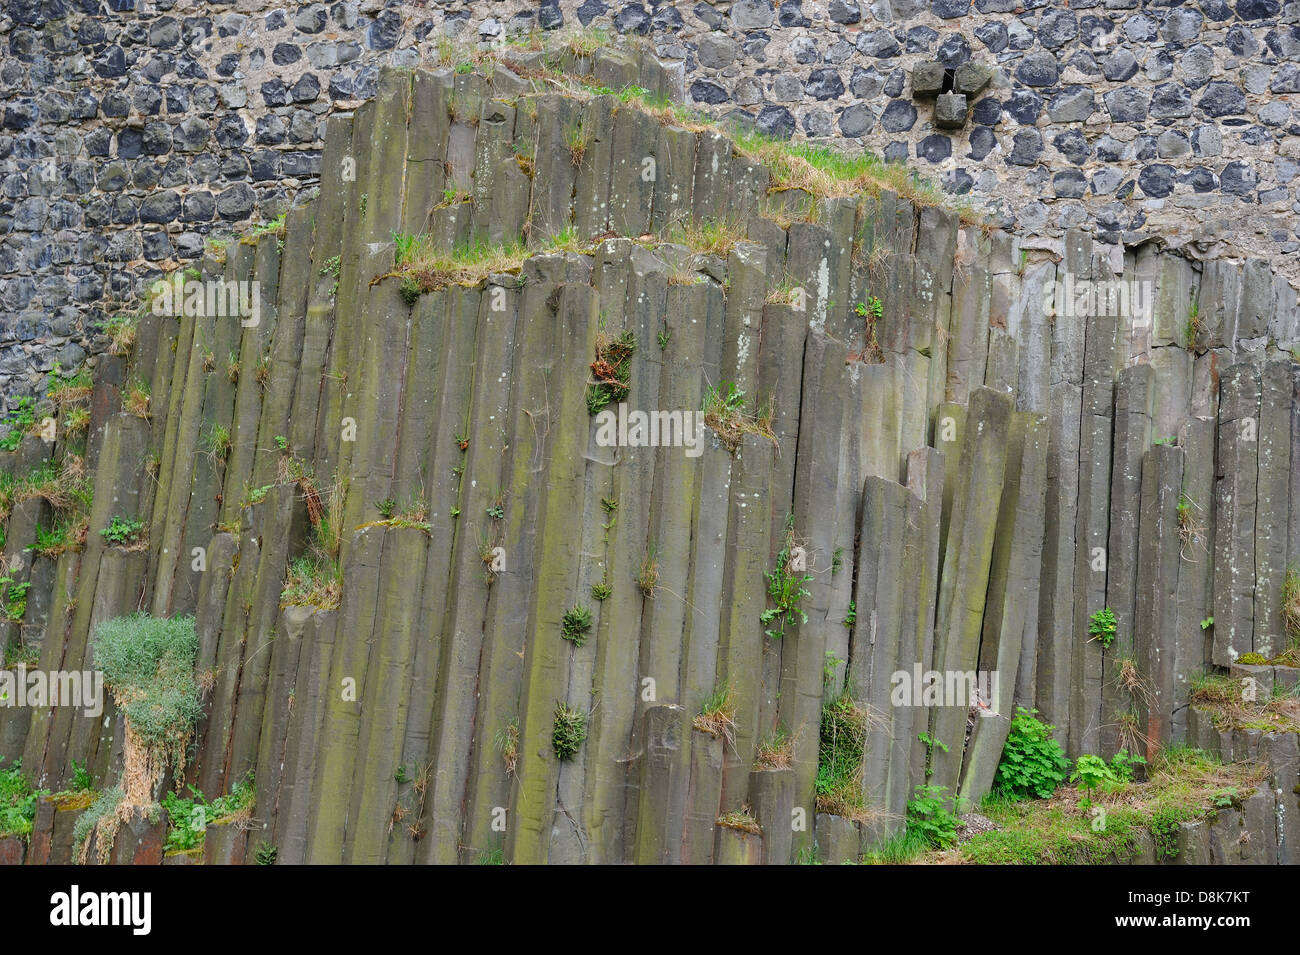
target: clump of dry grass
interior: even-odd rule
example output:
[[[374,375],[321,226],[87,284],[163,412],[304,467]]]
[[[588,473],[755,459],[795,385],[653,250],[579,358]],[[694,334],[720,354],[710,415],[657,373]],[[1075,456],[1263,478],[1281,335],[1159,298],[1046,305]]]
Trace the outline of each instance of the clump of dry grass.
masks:
[[[1198,549],[1202,554],[1208,554],[1208,532],[1200,516],[1201,509],[1184,492],[1180,497],[1177,508],[1180,544],[1180,557],[1190,562],[1197,562],[1199,558],[1195,556]]]
[[[733,829],[754,835],[760,835],[762,830],[758,823],[751,813],[751,808],[747,805],[740,810],[734,810],[716,818],[716,824],[721,827]]]
[[[150,405],[151,401],[150,390],[147,382],[140,378],[136,378],[129,385],[123,396],[123,410],[137,417],[147,420],[151,417]]]
[[[514,776],[517,764],[520,735],[518,720],[514,719],[494,736],[494,746],[502,756],[505,769],[508,776]]]
[[[1141,676],[1136,661],[1131,658],[1121,658],[1116,661],[1115,679],[1118,686],[1134,699],[1150,706],[1154,698],[1150,686]]]
[[[417,295],[457,285],[469,287],[478,286],[494,273],[517,273],[530,254],[521,244],[493,245],[483,242],[458,247],[449,252],[438,250],[432,236],[412,237],[410,249],[394,271],[377,277],[371,282],[371,286],[386,278],[396,276],[411,284]]]
[[[1269,694],[1261,688],[1253,688],[1243,680],[1224,674],[1209,674],[1193,680],[1189,699],[1191,704],[1208,712],[1217,729],[1257,729],[1273,732],[1300,732],[1300,696]]]
[[[792,764],[794,741],[782,729],[778,729],[760,741],[756,749],[755,758],[755,767],[767,769],[780,769],[789,768]]]
[[[675,223],[665,230],[664,240],[684,245],[697,253],[716,255],[724,258],[728,256],[737,243],[745,240],[745,234],[743,226],[710,218],[699,222],[688,220]]]
[[[733,453],[738,449],[747,434],[756,434],[777,445],[777,439],[773,430],[774,404],[771,399],[756,407],[733,382],[723,382],[718,386],[709,386],[702,403],[705,425],[715,432],[724,446]]]
[[[721,739],[734,750],[736,725],[735,720],[736,708],[729,682],[724,680],[714,691],[704,705],[701,711],[693,720],[693,727]]]

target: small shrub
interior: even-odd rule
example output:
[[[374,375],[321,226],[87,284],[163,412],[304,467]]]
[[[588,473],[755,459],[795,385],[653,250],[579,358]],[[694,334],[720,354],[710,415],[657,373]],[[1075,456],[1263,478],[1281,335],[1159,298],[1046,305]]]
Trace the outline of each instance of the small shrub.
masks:
[[[169,763],[179,777],[184,768],[187,748],[194,728],[202,714],[198,682],[193,671],[199,643],[193,617],[157,618],[141,612],[100,623],[94,638],[94,659],[128,724],[128,729],[145,747],[159,755],[159,772]]]
[[[557,703],[554,719],[552,742],[554,751],[559,760],[568,761],[577,753],[586,737],[586,714],[561,701]]]
[[[602,602],[610,597],[612,593],[612,587],[604,581],[591,584],[591,594],[593,599]]]
[[[255,861],[257,865],[275,865],[278,854],[278,850],[275,845],[268,843],[262,843],[257,849],[255,853]]]
[[[1051,734],[1054,727],[1040,722],[1034,714],[1038,711],[1018,707],[1013,718],[995,778],[995,789],[1001,793],[1016,798],[1049,798],[1065,780],[1068,762],[1060,746]]]
[[[915,790],[915,797],[907,803],[907,827],[909,832],[913,832],[932,849],[945,849],[955,844],[958,821],[947,805],[946,788],[930,785],[918,785]]]
[[[1117,784],[1118,778],[1111,768],[1101,757],[1091,754],[1080,755],[1076,762],[1074,771],[1068,779],[1072,782],[1076,782],[1085,795],[1085,800],[1090,803],[1093,793],[1100,787]]]
[[[73,829],[73,856],[80,862],[85,862],[88,849],[88,841],[93,831],[98,833],[98,856],[101,863],[107,863],[118,826],[120,808],[124,800],[124,792],[120,785],[101,793],[90,806],[77,819]]]

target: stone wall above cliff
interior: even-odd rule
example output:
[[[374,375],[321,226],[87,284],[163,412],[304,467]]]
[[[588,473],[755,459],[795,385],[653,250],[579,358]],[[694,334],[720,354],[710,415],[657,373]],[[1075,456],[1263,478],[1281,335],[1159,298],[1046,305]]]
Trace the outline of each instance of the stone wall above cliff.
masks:
[[[1300,139],[1292,101],[1300,90],[1300,4],[1266,0],[1156,0],[989,0],[661,3],[481,0],[415,5],[397,2],[282,3],[265,0],[7,0],[0,23],[5,52],[0,82],[0,393],[31,389],[56,360],[67,369],[106,346],[94,323],[158,271],[201,256],[206,238],[276,216],[319,179],[325,119],[373,96],[379,66],[436,62],[445,37],[492,45],[529,32],[592,28],[648,37],[661,58],[679,65],[682,95],[699,107],[751,121],[770,134],[822,139],[908,161],[1023,234],[1055,238],[1076,227],[1114,244],[1155,237],[1196,257],[1266,255],[1294,281]],[[924,62],[984,64],[995,72],[960,130],[936,129],[931,102],[912,99],[911,69]]]

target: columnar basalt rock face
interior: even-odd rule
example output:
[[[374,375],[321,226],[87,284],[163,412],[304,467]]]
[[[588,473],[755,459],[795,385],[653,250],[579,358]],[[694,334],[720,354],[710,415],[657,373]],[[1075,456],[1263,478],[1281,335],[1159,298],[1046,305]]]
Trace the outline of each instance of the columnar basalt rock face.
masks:
[[[596,86],[564,90],[533,75],[539,53],[489,72],[381,70],[375,100],[328,124],[320,197],[288,214],[283,236],[266,234],[199,261],[199,279],[260,283],[260,322],[225,314],[142,315],[133,349],[101,358],[82,438],[59,412],[53,446],[32,434],[0,466],[21,477],[51,458],[68,468],[84,452],[94,491],[84,543],[51,556],[31,550],[51,514],[39,494],[22,500],[4,527],[34,614],[5,632],[42,670],[86,665],[97,624],[132,610],[195,615],[205,705],[186,779],[213,795],[255,772],[259,827],[208,833],[209,861],[248,861],[274,846],[281,862],[642,862],[745,863],[851,859],[896,833],[917,785],[978,801],[990,788],[1015,704],[1038,707],[1072,755],[1184,742],[1262,763],[1271,781],[1230,811],[1179,830],[1184,861],[1294,861],[1297,769],[1293,733],[1220,732],[1188,706],[1190,681],[1205,669],[1280,651],[1288,638],[1272,602],[1300,514],[1291,466],[1300,419],[1296,364],[1276,343],[1298,339],[1296,300],[1267,265],[1219,263],[1211,273],[1147,246],[1126,252],[1071,231],[1060,256],[877,187],[855,196],[772,196],[781,179],[714,130],[689,128]],[[0,745],[44,786],[59,789],[78,761],[106,784],[121,776],[122,715],[88,719],[69,707],[0,708]],[[621,381],[630,410],[692,412],[737,388],[771,412],[736,433],[715,417],[696,446],[603,441],[592,397]],[[824,706],[845,694],[865,709],[859,799],[831,799],[818,743]],[[663,92],[674,79],[655,59],[615,49],[568,67]],[[295,598],[285,578],[334,526],[337,589]],[[72,852],[62,813],[43,807],[30,851],[57,863]],[[650,229],[743,222],[726,243]],[[514,248],[475,273],[463,251],[477,237]],[[404,272],[401,247],[418,232],[424,254],[462,257]],[[114,517],[139,517],[144,533],[127,547],[101,533]],[[1088,624],[1107,605],[1116,610],[1116,640],[1094,640]],[[155,837],[142,830],[116,851],[152,860]],[[1256,682],[1294,682],[1294,667],[1268,663]],[[599,370],[623,335],[635,345],[616,370]]]
[[[1271,255],[1294,282],[1299,156],[1293,97],[1300,89],[1300,29],[1293,6],[1274,2],[1169,6],[1149,0],[1085,0],[1069,4],[946,0],[665,2],[651,5],[577,0],[479,2],[456,0],[425,7],[389,0],[319,2],[132,0],[99,6],[8,0],[3,11],[5,58],[0,74],[0,237],[0,395],[28,394],[56,360],[66,370],[107,347],[95,323],[164,268],[202,259],[205,238],[275,217],[321,182],[323,145],[330,115],[349,113],[376,94],[379,68],[433,62],[446,39],[488,47],[529,33],[592,28],[643,40],[675,68],[673,91],[703,110],[753,124],[768,134],[831,141],[914,162],[951,192],[966,195],[1022,234],[1058,239],[1075,228],[1113,244],[1157,237],[1194,257]],[[913,105],[912,71],[925,62],[964,72],[994,70],[990,84],[968,98],[969,118],[961,125]]]

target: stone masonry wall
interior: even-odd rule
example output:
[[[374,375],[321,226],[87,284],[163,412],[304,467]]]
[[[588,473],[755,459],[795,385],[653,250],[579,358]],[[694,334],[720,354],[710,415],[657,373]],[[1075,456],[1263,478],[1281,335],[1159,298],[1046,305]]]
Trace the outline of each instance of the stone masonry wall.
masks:
[[[828,140],[903,160],[990,211],[994,220],[1025,235],[1057,238],[1074,226],[1112,243],[1138,244],[1153,237],[1194,257],[1262,256],[1295,281],[1300,140],[1293,100],[1300,91],[1300,4],[1268,0],[1071,0],[922,0],[652,3],[496,0],[418,4],[371,0],[290,4],[253,0],[6,0],[0,24],[0,390],[6,400],[36,388],[56,360],[68,370],[106,346],[94,324],[149,277],[201,255],[205,239],[273,218],[318,180],[325,120],[374,96],[379,67],[433,62],[442,36],[489,44],[528,32],[591,27],[650,37],[660,58],[680,64],[683,95],[698,107],[751,120],[770,134]],[[970,61],[993,70],[960,129],[937,129],[933,101],[912,98],[911,70],[926,61],[951,69]]]

